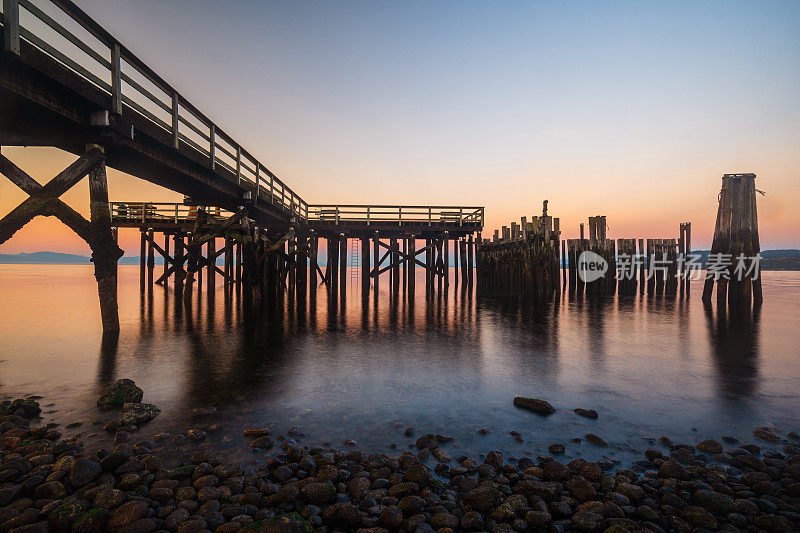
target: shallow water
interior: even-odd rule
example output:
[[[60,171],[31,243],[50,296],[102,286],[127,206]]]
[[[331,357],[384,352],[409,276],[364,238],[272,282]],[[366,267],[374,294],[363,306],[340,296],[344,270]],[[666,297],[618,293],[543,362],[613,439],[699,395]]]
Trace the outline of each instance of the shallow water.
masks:
[[[754,316],[732,320],[707,313],[700,300],[701,286],[695,281],[690,298],[632,296],[593,301],[563,293],[554,305],[539,309],[530,303],[478,296],[451,288],[446,295],[426,300],[424,283],[419,283],[413,305],[403,294],[391,299],[383,279],[379,298],[362,300],[354,277],[345,300],[330,303],[326,291],[319,290],[315,304],[279,306],[258,316],[244,315],[236,299],[226,299],[220,280],[212,301],[204,293],[186,310],[173,294],[157,286],[151,296],[140,296],[137,266],[121,266],[119,295],[122,329],[118,338],[101,337],[96,287],[90,266],[0,265],[0,393],[5,399],[39,394],[45,422],[58,422],[65,436],[81,435],[89,447],[111,443],[101,425],[116,416],[94,406],[101,388],[121,377],[133,378],[145,392],[144,401],[158,405],[163,413],[136,433],[143,440],[163,431],[176,435],[195,427],[209,431],[206,441],[165,445],[171,453],[212,446],[237,461],[256,460],[240,433],[245,426],[273,424],[273,435],[302,427],[301,444],[341,446],[346,439],[354,439],[361,450],[399,453],[415,440],[402,435],[406,428],[455,436],[445,449],[453,456],[481,454],[496,448],[513,457],[541,454],[553,441],[566,444],[568,457],[609,458],[630,462],[649,446],[647,438],[668,435],[675,441],[691,443],[728,434],[751,442],[753,427],[771,423],[784,432],[800,429],[800,337],[798,333],[800,272],[764,272],[764,306]],[[548,399],[559,411],[546,419],[511,405],[516,395]],[[608,448],[570,441],[591,431],[611,443]],[[571,412],[576,407],[596,409],[601,418],[590,421]],[[216,406],[216,415],[192,416],[193,408]],[[510,430],[519,431],[524,442],[513,440]]]

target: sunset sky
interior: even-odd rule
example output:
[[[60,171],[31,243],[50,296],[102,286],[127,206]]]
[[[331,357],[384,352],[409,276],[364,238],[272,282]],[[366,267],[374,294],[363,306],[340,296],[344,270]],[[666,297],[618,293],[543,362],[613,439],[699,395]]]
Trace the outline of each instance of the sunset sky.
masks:
[[[485,205],[487,235],[510,221],[540,213],[543,198],[550,200],[550,214],[560,218],[564,238],[576,237],[579,223],[594,215],[607,215],[610,238],[677,237],[679,222],[692,221],[694,249],[710,246],[721,176],[727,172],[756,172],[756,186],[767,193],[758,202],[762,248],[800,247],[800,2],[558,2],[289,2],[218,1],[78,0],[78,4],[310,203],[360,203]],[[89,248],[56,220],[38,218],[0,247],[0,254],[44,250],[87,253]],[[44,184],[75,157],[47,148],[2,148],[2,152]],[[111,170],[111,200],[179,201],[178,195]],[[12,183],[0,178],[0,215],[8,212],[26,197]],[[86,179],[62,198],[79,211],[89,214]],[[129,255],[138,255],[138,237],[133,229],[121,233],[121,243]]]

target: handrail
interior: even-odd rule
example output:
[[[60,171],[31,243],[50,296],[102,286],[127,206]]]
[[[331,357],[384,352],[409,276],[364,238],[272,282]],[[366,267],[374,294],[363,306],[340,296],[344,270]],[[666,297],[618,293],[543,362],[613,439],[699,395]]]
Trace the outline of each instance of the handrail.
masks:
[[[171,134],[171,148],[178,150],[184,145],[206,157],[212,171],[218,165],[233,174],[240,185],[255,192],[255,196],[291,215],[307,216],[308,204],[222,129],[186,99],[157,73],[95,21],[71,0],[43,0],[38,4],[52,5],[107,48],[105,57],[63,24],[57,21],[31,0],[11,0],[3,3],[4,9],[9,9],[9,13],[3,13],[3,20],[19,21],[22,9],[76,48],[80,58],[97,68],[87,68],[64,50],[59,50],[53,40],[17,24],[3,24],[4,31],[16,32],[6,40],[12,42],[26,41],[111,97],[110,113],[131,112]],[[125,64],[153,86],[148,88],[121,69]],[[260,169],[269,180],[256,180],[254,169]],[[109,83],[94,72],[103,72],[111,78]],[[168,113],[170,118],[161,118],[156,113]],[[18,45],[9,49],[19,54]]]
[[[337,224],[352,222],[362,222],[368,225],[378,222],[395,222],[399,224],[406,222],[424,222],[429,225],[442,223],[477,224],[482,228],[484,220],[484,208],[475,206],[431,206],[409,205],[367,205],[345,204],[313,204],[308,206],[308,214],[307,218],[309,222],[319,221]]]
[[[445,206],[402,206],[372,205],[354,206],[324,205],[300,206],[296,204],[292,207],[293,212],[302,215],[310,222],[331,223],[337,225],[362,221],[368,225],[381,222],[404,223],[452,224],[450,225],[476,224],[483,228],[483,207]],[[145,223],[149,222],[168,221],[178,222],[195,218],[199,207],[171,202],[109,202],[112,219]],[[215,214],[219,216],[229,216],[234,213],[214,207],[205,207],[207,214]]]
[[[483,224],[483,207],[447,206],[333,205],[310,205],[215,123],[80,8],[71,0],[33,0],[4,0],[2,22],[5,35],[5,50],[20,55],[19,44],[21,40],[40,50],[109,97],[108,112],[119,115],[131,113],[168,134],[170,141],[159,141],[175,150],[188,149],[201,161],[206,157],[209,170],[223,169],[233,175],[239,185],[254,195],[254,202],[262,201],[290,215],[306,221],[326,219],[325,209],[333,208],[337,223],[363,220],[368,224],[389,220],[399,222],[439,221]],[[55,41],[19,24],[22,9],[39,22],[36,31],[49,29],[75,48],[71,55],[57,48]],[[173,218],[179,218],[181,211],[175,205],[147,202],[137,204],[145,206],[174,205]],[[81,29],[99,42],[100,46],[76,35],[75,30]],[[41,5],[51,6],[62,14],[53,19]],[[72,30],[64,26],[70,20],[79,27]],[[112,205],[129,205],[121,201]],[[78,58],[92,67],[87,68]]]

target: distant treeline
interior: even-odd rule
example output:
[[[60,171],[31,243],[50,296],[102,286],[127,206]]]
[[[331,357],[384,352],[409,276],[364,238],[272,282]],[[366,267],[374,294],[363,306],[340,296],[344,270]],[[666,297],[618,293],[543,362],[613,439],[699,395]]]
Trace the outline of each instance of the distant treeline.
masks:
[[[800,270],[800,250],[794,249],[783,249],[781,250],[764,250],[760,252],[761,258],[761,270]],[[700,262],[704,268],[707,263],[709,252],[708,250],[696,250],[691,253],[700,255]]]

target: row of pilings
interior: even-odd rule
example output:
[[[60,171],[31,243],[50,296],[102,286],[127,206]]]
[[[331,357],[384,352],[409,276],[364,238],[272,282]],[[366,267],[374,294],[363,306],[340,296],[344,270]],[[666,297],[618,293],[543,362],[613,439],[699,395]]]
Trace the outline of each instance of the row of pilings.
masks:
[[[219,219],[208,215],[204,208],[199,208],[193,226],[180,228],[141,227],[140,286],[142,292],[151,291],[155,285],[169,286],[188,303],[194,291],[206,287],[210,293],[216,289],[217,280],[221,278],[226,292],[236,290],[246,305],[269,301],[286,294],[294,298],[316,298],[317,290],[326,290],[338,298],[344,298],[355,280],[359,281],[362,298],[371,292],[377,296],[383,284],[391,295],[403,293],[413,298],[417,290],[417,272],[424,272],[426,296],[448,290],[451,285],[467,290],[473,286],[476,238],[471,234],[452,235],[448,231],[415,235],[394,232],[384,235],[378,232],[346,234],[341,232],[320,234],[307,228],[291,227],[283,231],[257,226],[240,211],[227,219]],[[156,259],[159,255],[161,266],[157,268]]]
[[[679,238],[625,239],[608,239],[606,216],[589,217],[589,234],[585,236],[585,225],[580,223],[580,239],[561,239],[560,220],[547,215],[547,201],[544,201],[541,216],[535,216],[529,221],[523,216],[519,224],[514,222],[495,231],[493,239],[482,241],[478,248],[478,287],[489,291],[529,296],[539,299],[550,299],[561,290],[593,296],[607,296],[615,293],[661,295],[689,294],[689,285],[691,249],[691,222],[681,223]]]

